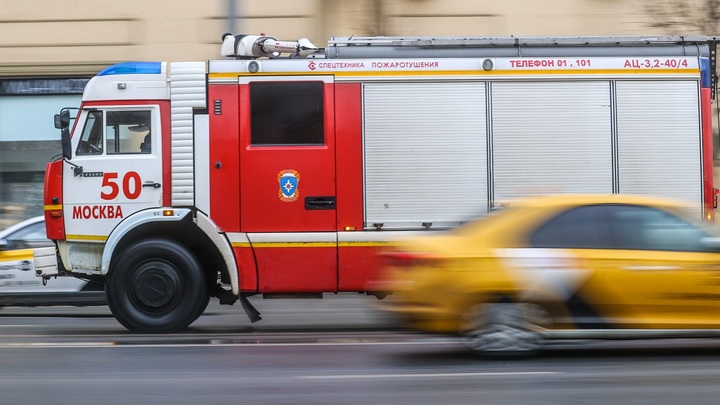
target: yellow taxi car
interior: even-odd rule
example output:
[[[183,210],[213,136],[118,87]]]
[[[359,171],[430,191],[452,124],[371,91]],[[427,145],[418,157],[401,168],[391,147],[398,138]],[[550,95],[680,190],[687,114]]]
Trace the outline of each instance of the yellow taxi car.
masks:
[[[33,249],[43,247],[53,246],[53,242],[46,237],[44,217],[40,216],[23,221],[0,231],[0,308],[7,306],[39,306],[62,305],[85,306],[106,305],[103,285],[71,277],[61,277],[45,286],[42,279],[36,275],[33,259]]]
[[[688,212],[683,205],[657,198],[621,195],[561,195],[538,197],[519,201],[500,211],[447,232],[403,241],[381,255],[382,266],[377,287],[394,293],[381,304],[381,309],[396,316],[412,329],[445,334],[460,334],[472,350],[483,353],[529,352],[539,348],[547,339],[673,337],[720,335],[720,239],[713,228],[699,220],[700,212]]]

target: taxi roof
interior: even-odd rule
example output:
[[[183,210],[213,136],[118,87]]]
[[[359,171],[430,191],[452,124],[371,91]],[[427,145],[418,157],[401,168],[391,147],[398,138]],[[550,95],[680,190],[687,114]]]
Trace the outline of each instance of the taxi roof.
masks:
[[[533,207],[540,208],[554,206],[567,206],[593,204],[621,204],[644,205],[660,207],[675,207],[680,208],[689,206],[689,203],[664,197],[639,195],[621,194],[555,194],[521,198],[516,200],[510,201],[503,205],[509,207]]]

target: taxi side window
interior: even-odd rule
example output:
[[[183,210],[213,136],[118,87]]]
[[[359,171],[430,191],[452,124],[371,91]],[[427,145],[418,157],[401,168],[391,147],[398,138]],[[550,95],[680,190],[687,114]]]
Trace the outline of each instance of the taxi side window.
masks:
[[[604,249],[613,247],[611,232],[606,219],[605,207],[601,205],[593,205],[574,208],[559,214],[538,228],[530,237],[532,247],[549,248],[571,248]]]
[[[28,226],[17,231],[11,234],[7,237],[7,241],[10,242],[9,246],[12,246],[12,249],[21,249],[43,247],[48,246],[52,246],[52,242],[46,236],[45,222],[40,222]]]
[[[43,240],[47,239],[46,233],[45,222],[39,222],[23,228],[11,234],[8,239],[19,240]]]
[[[708,236],[704,231],[678,217],[666,212],[654,208],[626,205],[617,205],[608,207],[609,219],[618,248],[624,249],[641,250],[686,251],[704,251],[708,249],[701,244],[701,238]]]

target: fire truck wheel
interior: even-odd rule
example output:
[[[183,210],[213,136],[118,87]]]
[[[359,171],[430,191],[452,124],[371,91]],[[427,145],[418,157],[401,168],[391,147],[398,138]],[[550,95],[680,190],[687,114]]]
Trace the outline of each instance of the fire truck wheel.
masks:
[[[107,301],[112,313],[121,324],[131,331],[145,333],[172,333],[184,329],[200,316],[206,304],[208,292],[201,266],[193,254],[183,246],[173,241],[158,239],[150,239],[135,243],[121,253],[110,271],[106,287]]]
[[[209,304],[211,297],[210,292],[206,289],[204,300],[200,307],[199,307],[197,312],[194,317],[193,321],[191,323],[198,319],[205,311],[205,310]]]

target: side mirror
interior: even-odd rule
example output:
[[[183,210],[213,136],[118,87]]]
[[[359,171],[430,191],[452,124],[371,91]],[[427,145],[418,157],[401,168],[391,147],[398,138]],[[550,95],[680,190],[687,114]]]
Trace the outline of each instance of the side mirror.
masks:
[[[70,133],[68,127],[66,127],[61,129],[61,141],[62,155],[66,160],[70,160],[72,155],[72,150],[70,137]]]
[[[5,240],[0,240],[0,251],[3,251],[16,250],[24,248],[22,242],[17,240],[13,240],[3,239]]]
[[[700,239],[700,245],[705,248],[711,251],[716,252],[720,252],[720,237],[704,237]]]
[[[63,109],[60,114],[58,114],[54,115],[54,122],[55,128],[60,129],[68,128],[69,127],[70,119],[70,115],[69,110],[65,109]]]
[[[70,117],[70,113],[68,109],[62,109],[59,114],[54,115],[54,122],[55,128],[61,129],[61,145],[63,157],[68,160],[70,160],[72,155],[70,137],[69,131]]]

